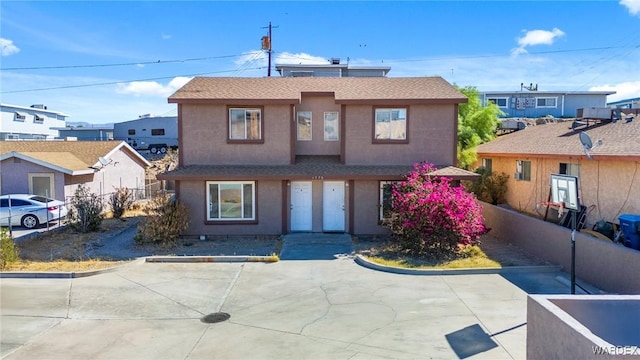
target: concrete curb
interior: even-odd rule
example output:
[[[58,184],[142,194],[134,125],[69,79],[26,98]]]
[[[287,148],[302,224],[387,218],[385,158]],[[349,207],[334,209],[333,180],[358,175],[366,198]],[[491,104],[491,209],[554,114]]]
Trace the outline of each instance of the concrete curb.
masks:
[[[46,279],[66,279],[81,278],[118,271],[131,265],[144,262],[144,258],[139,258],[126,264],[107,268],[94,270],[75,272],[0,272],[0,278],[23,278]]]
[[[269,256],[153,256],[144,258],[146,262],[155,263],[199,263],[203,262],[208,263],[225,263],[248,262],[263,262],[270,263],[279,261],[279,257],[275,255],[271,255]]]
[[[49,279],[67,279],[80,278],[118,271],[124,268],[136,264],[147,263],[226,263],[249,262],[261,262],[270,263],[279,261],[278,256],[273,255],[269,256],[158,256],[142,257],[123,265],[102,269],[77,272],[0,272],[0,278],[18,278]]]
[[[369,269],[396,274],[411,275],[432,275],[458,275],[481,274],[501,274],[524,273],[546,273],[560,271],[562,267],[555,265],[527,266],[515,266],[499,268],[476,268],[446,269],[414,269],[385,266],[371,262],[361,255],[356,255],[353,260],[359,265]]]

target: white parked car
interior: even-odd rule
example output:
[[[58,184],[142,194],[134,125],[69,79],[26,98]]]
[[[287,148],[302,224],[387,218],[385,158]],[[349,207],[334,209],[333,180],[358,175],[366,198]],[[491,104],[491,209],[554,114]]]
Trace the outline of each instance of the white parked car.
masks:
[[[0,196],[0,226],[8,226],[10,217],[12,226],[22,226],[26,228],[31,229],[43,224],[61,219],[67,216],[68,211],[63,202],[37,195],[19,194],[13,194],[11,195],[4,195]],[[8,203],[10,198],[11,204]]]

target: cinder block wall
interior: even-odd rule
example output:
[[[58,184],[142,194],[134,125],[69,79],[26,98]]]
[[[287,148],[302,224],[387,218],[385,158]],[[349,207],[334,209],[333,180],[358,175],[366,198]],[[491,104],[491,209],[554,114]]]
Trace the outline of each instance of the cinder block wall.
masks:
[[[512,210],[503,208],[482,202],[486,225],[492,229],[490,235],[501,240],[510,242],[527,252],[562,267],[564,271],[570,272],[571,266],[571,230]],[[607,292],[623,294],[640,294],[640,251],[629,248],[585,234],[576,232],[576,277],[584,280]]]

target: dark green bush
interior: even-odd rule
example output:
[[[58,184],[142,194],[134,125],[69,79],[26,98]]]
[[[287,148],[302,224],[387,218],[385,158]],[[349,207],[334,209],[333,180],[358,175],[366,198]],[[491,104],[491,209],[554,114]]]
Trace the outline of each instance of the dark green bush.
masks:
[[[189,222],[188,208],[178,200],[176,200],[167,195],[160,195],[153,198],[149,204],[144,209],[146,216],[139,225],[135,241],[142,244],[155,244],[167,247],[174,246],[182,232],[188,228]]]
[[[119,188],[115,188],[115,192],[111,194],[109,199],[109,203],[114,218],[119,219],[123,216],[125,212],[131,208],[133,201],[133,195],[132,191],[125,187],[121,187]]]
[[[70,223],[70,227],[78,232],[85,233],[99,230],[101,224],[104,218],[103,211],[103,203],[101,198],[95,193],[90,193],[88,188],[81,184],[77,188],[71,201],[71,205],[68,216]]]

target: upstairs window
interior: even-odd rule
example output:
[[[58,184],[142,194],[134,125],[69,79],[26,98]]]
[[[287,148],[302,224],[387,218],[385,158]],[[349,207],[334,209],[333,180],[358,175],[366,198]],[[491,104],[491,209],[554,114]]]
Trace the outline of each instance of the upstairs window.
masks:
[[[14,121],[19,121],[24,122],[26,119],[26,114],[21,112],[17,112],[17,110],[14,114]]]
[[[128,135],[134,135],[136,134],[136,130],[134,129],[128,129]]]
[[[374,112],[374,142],[386,143],[393,142],[407,142],[407,114],[408,112],[406,108],[376,108]]]
[[[339,141],[339,112],[324,112],[324,141]]]
[[[516,167],[516,171],[514,175],[514,179],[516,180],[527,181],[531,181],[531,161],[521,160],[517,160]]]
[[[165,129],[161,128],[163,129],[151,129],[151,135],[154,136],[164,136],[165,134]]]
[[[308,141],[312,140],[312,112],[308,111],[301,111],[297,113],[297,141]]]
[[[556,108],[557,106],[557,98],[553,97],[542,98],[538,97],[540,98],[536,98],[536,108]]]
[[[36,114],[34,116],[34,123],[42,124],[44,121],[44,116]]]
[[[262,133],[263,129],[262,122],[262,108],[229,108],[229,141],[239,141],[259,143],[263,143],[263,138]]]
[[[559,166],[559,174],[575,176],[579,178],[580,176],[580,164],[572,163],[560,163]]]

